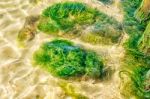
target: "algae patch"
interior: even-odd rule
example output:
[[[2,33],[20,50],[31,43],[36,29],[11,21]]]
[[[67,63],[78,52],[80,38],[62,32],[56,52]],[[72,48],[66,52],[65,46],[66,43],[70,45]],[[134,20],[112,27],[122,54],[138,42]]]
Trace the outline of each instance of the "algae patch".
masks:
[[[54,41],[44,43],[37,51],[36,50],[33,56],[34,64],[39,66],[45,69],[51,73],[53,75],[62,78],[79,77],[84,75],[89,77],[96,78],[100,78],[101,74],[103,70],[103,63],[101,57],[100,57],[94,52],[85,50],[76,45],[75,45],[71,42],[64,40],[52,40]]]
[[[50,35],[54,35],[64,37],[70,37],[68,38],[74,37],[78,37],[82,40],[86,42],[96,44],[100,44],[106,42],[108,42],[105,44],[111,44],[116,43],[118,42],[122,32],[122,27],[120,23],[116,21],[113,17],[108,16],[95,8],[90,7],[86,4],[78,2],[64,2],[60,3],[57,3],[50,6],[43,10],[38,26],[38,29],[43,32]],[[92,39],[93,37],[88,35],[89,33],[93,35],[94,36],[98,36],[98,40],[96,39]],[[91,40],[86,41],[87,37],[91,39]]]

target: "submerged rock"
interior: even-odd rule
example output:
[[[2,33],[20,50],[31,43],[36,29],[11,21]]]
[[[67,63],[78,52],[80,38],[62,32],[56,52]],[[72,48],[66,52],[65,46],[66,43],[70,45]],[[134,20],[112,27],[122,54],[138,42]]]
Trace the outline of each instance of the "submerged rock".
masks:
[[[100,78],[101,74],[103,70],[103,63],[101,57],[100,57],[94,52],[85,50],[79,47],[68,41],[64,40],[52,40],[54,41],[44,43],[34,54],[33,57],[34,65],[37,65],[45,69],[51,73],[53,75],[58,77],[63,78],[80,77],[84,75],[88,77],[96,78]]]
[[[26,19],[25,23],[23,27],[20,31],[18,35],[18,39],[17,37],[20,46],[24,46],[35,37],[35,35],[37,32],[37,28],[36,27],[38,19],[39,21],[39,16],[28,16]]]
[[[53,5],[48,7],[44,10],[43,11],[38,25],[38,29],[43,32],[50,35],[55,35],[63,37],[81,37],[80,39],[86,42],[97,44],[102,44],[104,41],[104,44],[109,44],[116,43],[118,42],[122,32],[121,24],[114,19],[114,18],[107,15],[83,3],[77,2],[65,2],[63,3],[57,3]],[[88,35],[85,35],[90,33],[88,32],[92,32],[92,35],[98,37],[98,40],[92,39],[94,37],[92,37]],[[87,36],[90,38],[92,40],[85,40]],[[92,27],[94,28],[89,28]],[[81,36],[82,34],[82,38]]]

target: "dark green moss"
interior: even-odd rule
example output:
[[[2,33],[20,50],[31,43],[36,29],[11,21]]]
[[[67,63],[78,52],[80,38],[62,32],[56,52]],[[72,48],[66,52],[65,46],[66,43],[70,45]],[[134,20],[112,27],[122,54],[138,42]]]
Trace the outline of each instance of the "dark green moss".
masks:
[[[91,51],[87,51],[83,49],[79,48],[81,47],[76,46],[70,42],[65,40],[52,40],[54,41],[44,43],[38,50],[34,53],[33,58],[35,64],[40,66],[40,67],[44,68],[49,71],[49,72],[55,76],[63,78],[75,77],[79,76],[86,75],[90,77],[96,78],[100,77],[100,76],[102,72],[103,64],[101,58],[96,55],[97,54]]]

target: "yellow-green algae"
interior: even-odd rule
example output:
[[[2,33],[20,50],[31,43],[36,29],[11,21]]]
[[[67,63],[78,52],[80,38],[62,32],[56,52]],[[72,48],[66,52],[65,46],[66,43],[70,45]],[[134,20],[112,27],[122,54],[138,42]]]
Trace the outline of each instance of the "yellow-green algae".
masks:
[[[69,83],[65,81],[61,81],[58,83],[59,85],[63,90],[63,92],[64,90],[66,95],[71,97],[73,99],[89,99],[89,98],[85,96],[80,93],[78,93],[78,89],[70,83]]]

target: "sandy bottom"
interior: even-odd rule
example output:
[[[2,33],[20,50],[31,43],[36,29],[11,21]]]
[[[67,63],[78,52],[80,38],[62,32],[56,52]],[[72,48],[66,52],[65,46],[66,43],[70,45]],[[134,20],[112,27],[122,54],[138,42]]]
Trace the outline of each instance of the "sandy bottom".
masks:
[[[31,43],[25,48],[19,48],[16,41],[17,35],[19,31],[23,26],[25,21],[26,16],[39,14],[43,8],[47,7],[47,5],[51,5],[54,2],[58,2],[61,0],[42,0],[37,4],[33,2],[37,0],[0,0],[0,99],[65,99],[66,95],[62,88],[58,84],[61,80],[57,78],[53,77],[48,73],[36,67],[33,67],[31,63],[32,54],[40,45],[40,44],[53,38],[43,34],[39,33]],[[118,72],[120,68],[121,60],[123,56],[124,50],[120,43],[120,45],[106,46],[96,45],[96,46],[81,42],[77,39],[72,39],[72,41],[88,49],[94,50],[99,54],[104,57],[106,66],[112,68],[114,72],[111,78],[107,80],[96,82],[90,78],[88,81],[83,81],[85,80],[79,82],[75,81],[68,81],[68,83],[73,85],[78,89],[77,92],[81,93],[86,96],[90,99],[122,99],[119,90],[119,86],[120,80],[118,76]],[[118,4],[118,0],[116,0],[116,4],[109,6],[104,5],[94,0],[84,0],[84,2],[94,7],[96,7],[107,14],[114,17],[119,21],[122,21],[122,15],[117,8]],[[69,0],[72,1],[80,1],[78,0]],[[72,99],[69,96],[68,99]],[[126,38],[124,36],[123,40]]]

